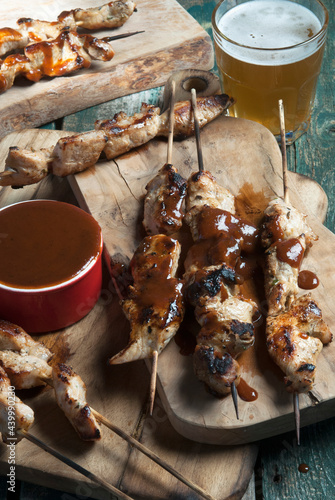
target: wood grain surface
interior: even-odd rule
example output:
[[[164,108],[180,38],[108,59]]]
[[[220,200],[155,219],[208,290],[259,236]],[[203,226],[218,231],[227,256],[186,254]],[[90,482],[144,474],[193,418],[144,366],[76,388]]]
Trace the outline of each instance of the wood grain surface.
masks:
[[[40,125],[108,100],[143,90],[163,85],[173,70],[192,68],[211,69],[214,63],[212,43],[207,33],[180,5],[176,0],[137,0],[137,9],[123,26],[115,30],[104,30],[92,33],[100,37],[144,30],[144,32],[129,38],[113,41],[112,45],[115,51],[115,57],[109,62],[93,61],[91,67],[68,76],[53,78],[44,78],[35,84],[22,78],[16,80],[13,87],[0,96],[0,138],[11,131]],[[14,0],[10,2],[0,2],[0,12],[1,26],[16,27],[16,20],[21,17],[54,21],[62,11],[78,7],[84,8],[102,5],[104,0],[83,0],[79,3],[75,0],[60,0],[54,3],[47,0],[33,0],[29,2],[22,0]]]
[[[65,330],[40,337],[51,349],[57,352],[57,358],[71,364],[82,376],[88,388],[88,400],[91,405],[137,438],[143,443],[210,492],[218,499],[241,498],[248,485],[253,469],[257,453],[257,445],[218,446],[194,442],[179,436],[171,426],[161,400],[157,398],[153,416],[146,417],[146,404],[149,375],[143,362],[136,362],[114,370],[106,366],[106,359],[110,352],[117,350],[124,341],[124,332],[127,326],[110,282],[106,277],[100,301],[94,309],[79,323]],[[93,445],[81,442],[55,403],[51,389],[23,393],[22,398],[35,409],[36,418],[32,432],[52,446],[103,477],[138,499],[165,499],[174,495],[181,499],[190,497],[188,489],[136,451],[131,449],[121,440],[104,429],[102,441]],[[17,450],[18,478],[38,484],[100,499],[108,498],[104,492],[72,471],[36,449],[29,442],[21,442]],[[16,190],[4,187],[0,193],[0,205],[4,206],[21,200],[35,198],[48,198],[75,203],[75,199],[66,180],[50,176],[38,185]],[[39,147],[54,144],[60,136],[69,133],[49,130],[29,130],[11,134],[0,142],[0,164],[2,166],[10,145]],[[327,204],[324,193],[317,184],[304,177],[292,174],[292,181],[309,201],[311,210],[323,220]],[[7,471],[7,449],[1,449],[0,472],[5,475]],[[99,165],[99,170],[103,171],[107,165]],[[106,195],[106,203],[110,198]]]

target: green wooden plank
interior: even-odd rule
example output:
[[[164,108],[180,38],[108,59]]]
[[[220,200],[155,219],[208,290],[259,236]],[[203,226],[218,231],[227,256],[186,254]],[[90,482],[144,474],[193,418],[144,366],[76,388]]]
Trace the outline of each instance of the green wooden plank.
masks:
[[[57,490],[40,486],[25,482],[22,482],[21,489],[20,500],[77,500],[82,499],[89,500],[93,500],[92,498],[87,496],[88,491],[85,490],[79,491],[79,488],[77,493],[67,493]]]
[[[329,206],[327,218],[325,224],[330,230],[335,231],[335,199],[333,195],[335,184],[335,170],[333,169],[335,153],[335,116],[334,112],[335,92],[335,80],[334,75],[335,63],[334,59],[335,47],[335,23],[333,14],[335,6],[335,0],[325,0],[324,2],[330,13],[330,20],[328,36],[322,68],[318,84],[316,98],[313,110],[310,128],[294,145],[290,147],[288,153],[290,170],[291,169],[309,176],[318,182],[324,189],[328,196]]]
[[[70,115],[64,118],[62,126],[63,130],[69,130],[80,132],[88,131],[94,129],[94,122],[99,119],[112,119],[116,113],[123,111],[130,115],[140,111],[141,104],[144,102],[148,104],[161,105],[163,89],[162,86],[154,89],[141,92],[127,96],[121,97],[111,101],[86,109],[75,114]]]
[[[290,500],[311,499],[316,500],[335,499],[335,475],[334,471],[335,455],[335,450],[331,443],[335,443],[335,419],[330,419],[321,423],[309,426],[301,430],[301,446],[297,445],[294,431],[276,438],[269,439],[261,443],[261,473],[263,480],[263,500],[274,500],[281,499]],[[307,473],[299,472],[299,464],[305,464],[310,468]]]

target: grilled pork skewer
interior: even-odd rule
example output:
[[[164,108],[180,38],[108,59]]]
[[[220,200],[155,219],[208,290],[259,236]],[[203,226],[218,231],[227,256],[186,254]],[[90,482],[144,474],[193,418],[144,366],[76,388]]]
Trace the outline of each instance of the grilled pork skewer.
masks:
[[[197,344],[194,355],[194,366],[197,377],[207,385],[217,395],[223,396],[231,392],[232,384],[238,385],[240,378],[240,369],[235,357],[254,344],[254,329],[252,319],[257,307],[253,301],[242,297],[239,286],[241,279],[238,273],[238,263],[242,251],[251,251],[256,244],[257,234],[256,228],[235,216],[234,197],[229,191],[219,186],[209,172],[204,171],[192,174],[188,182],[188,195],[186,199],[186,212],[185,221],[189,225],[195,244],[189,251],[185,263],[185,282],[186,298],[195,308],[195,317],[202,328],[197,336]]]
[[[275,199],[270,203],[265,212],[265,218],[261,237],[263,246],[265,250],[265,291],[268,304],[268,313],[266,325],[267,345],[269,354],[285,374],[284,382],[288,391],[293,393],[293,397],[297,439],[298,446],[300,442],[300,426],[299,393],[311,391],[314,383],[316,366],[316,360],[321,351],[323,346],[332,341],[332,334],[323,319],[321,310],[309,293],[297,299],[299,289],[298,284],[298,276],[301,263],[306,253],[314,242],[318,239],[306,222],[306,216],[295,209],[289,203],[289,196],[287,182],[287,169],[284,114],[283,103],[279,100],[279,110],[281,130],[281,145],[283,161],[283,183],[284,199]]]
[[[55,147],[37,150],[25,149],[14,147],[10,148],[6,163],[6,170],[0,174],[0,185],[20,187],[38,182],[50,173],[60,176],[65,176],[79,172],[95,165],[103,151],[109,160],[145,143],[157,136],[168,136],[167,118],[169,109],[159,116],[159,108],[151,105],[143,104],[140,112],[129,117],[123,112],[116,114],[112,120],[97,121],[95,125],[96,129],[93,131],[82,133],[59,139]],[[233,100],[224,94],[215,96],[197,99],[198,103],[206,103],[206,107],[201,107],[201,126],[205,125],[220,115],[232,104]],[[192,135],[194,128],[190,102],[181,102],[176,104],[174,108],[175,124],[174,131],[175,135]]]
[[[134,283],[129,289],[129,294],[122,304],[126,316],[129,320],[131,325],[130,340],[127,346],[109,360],[110,364],[118,364],[152,357],[154,352],[160,353],[176,333],[183,318],[184,310],[182,292],[182,282],[175,277],[180,253],[180,246],[179,242],[165,235],[158,234],[144,238],[135,253],[130,263],[130,268]]]
[[[116,488],[85,469],[47,445],[29,433],[28,430],[32,425],[34,421],[34,413],[32,409],[26,405],[14,394],[12,382],[3,367],[0,365],[0,430],[2,437],[2,441],[8,445],[16,445],[21,439],[26,438],[35,444],[82,474],[91,479],[110,492],[125,500],[133,500]],[[25,357],[22,353],[20,357]]]
[[[187,184],[185,179],[178,174],[177,170],[172,164],[172,159],[175,113],[175,82],[172,83],[169,112],[169,130],[167,156],[167,163],[162,167],[158,173],[146,186],[146,194],[144,200],[144,215],[143,224],[148,235],[159,234],[171,235],[181,229],[184,213],[182,205],[185,197]],[[152,364],[149,403],[149,414],[152,415],[156,387],[158,358],[158,351],[154,351],[152,358]]]
[[[82,429],[83,420],[88,414],[91,425],[91,436],[96,432],[95,425],[91,424],[97,420],[129,443],[200,495],[208,500],[214,500],[212,496],[177,471],[146,447],[113,424],[98,412],[87,405],[86,400],[84,383],[71,368],[63,364],[58,364],[52,370],[52,378],[42,370],[35,378],[35,385],[29,383],[30,387],[37,386],[46,383],[54,387],[58,403],[62,409],[71,415],[71,423],[79,428],[82,434],[87,432],[87,425]],[[57,452],[27,432],[28,428],[33,424],[34,412],[17,398],[12,400],[8,387],[13,385],[6,372],[8,366],[0,367],[0,430],[3,434],[3,440],[16,438],[21,439],[25,437],[32,442],[81,473],[102,485],[110,491],[117,494],[118,498],[130,499],[126,495],[118,493],[116,489],[107,483],[102,483],[100,479]],[[52,355],[43,344],[36,342],[21,328],[9,322],[1,321],[0,334],[0,344],[14,350],[16,355],[24,358],[28,357],[27,346],[40,356],[40,360],[44,359],[47,352]],[[7,422],[9,403],[12,407],[15,403],[16,429],[9,436],[7,431],[10,427]],[[21,373],[21,382],[30,377],[29,370]],[[99,435],[95,435],[95,439],[101,435],[99,430]]]
[[[305,220],[305,216],[281,199],[271,201],[265,212],[265,218],[261,237],[265,252],[265,290],[268,303],[267,332],[267,342],[270,355],[285,373],[285,384],[289,392],[309,392],[314,384],[316,359],[324,344],[328,344],[332,338],[332,334],[322,318],[321,310],[317,303],[308,294],[298,298],[298,276],[301,263],[306,252],[317,238]]]
[[[229,191],[217,185],[210,173],[204,171],[195,88],[192,91],[192,103],[196,136],[199,172],[192,175],[188,185],[188,196],[186,204],[187,213],[186,220],[190,227],[195,244],[188,253],[185,263],[186,294],[190,303],[195,307],[195,317],[202,327],[197,337],[197,344],[194,355],[194,366],[196,374],[212,391],[221,396],[231,392],[235,408],[237,419],[239,418],[236,386],[240,379],[240,370],[235,358],[244,350],[254,344],[254,332],[252,317],[257,305],[251,300],[246,300],[241,296],[238,284],[241,280],[236,271],[242,250],[251,252],[254,248],[258,237],[256,228],[234,216],[235,210],[235,199]]]
[[[65,30],[59,34],[57,38],[28,45],[24,50],[24,54],[15,54],[7,56],[1,63],[0,68],[0,93],[4,92],[13,86],[16,76],[21,75],[32,81],[37,82],[44,76],[53,77],[66,75],[83,68],[87,68],[91,66],[92,59],[104,61],[110,61],[114,56],[114,51],[109,43],[103,39],[96,38],[91,35],[78,35],[75,31]]]
[[[0,57],[12,51],[24,48],[29,44],[57,38],[61,32],[69,30],[76,31],[78,27],[90,30],[96,30],[106,28],[116,28],[122,26],[132,14],[136,7],[135,3],[130,0],[115,0],[101,6],[88,9],[81,9],[79,8],[63,12],[58,16],[58,20],[54,22],[36,20],[29,18],[21,18],[17,21],[18,29],[8,28],[4,28],[0,29]]]

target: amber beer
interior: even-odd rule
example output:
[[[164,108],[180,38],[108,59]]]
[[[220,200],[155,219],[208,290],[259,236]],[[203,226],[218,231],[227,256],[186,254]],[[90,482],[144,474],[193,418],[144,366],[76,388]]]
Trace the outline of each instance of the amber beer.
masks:
[[[231,109],[231,116],[249,119],[264,124],[276,137],[280,134],[278,110],[278,100],[283,99],[288,144],[294,141],[308,128],[312,105],[314,100],[318,76],[320,71],[328,22],[328,13],[324,6],[317,0],[308,1],[309,9],[304,6],[305,0],[290,1],[286,0],[223,0],[214,10],[212,20],[217,64],[221,74],[223,91],[235,98],[236,103]]]

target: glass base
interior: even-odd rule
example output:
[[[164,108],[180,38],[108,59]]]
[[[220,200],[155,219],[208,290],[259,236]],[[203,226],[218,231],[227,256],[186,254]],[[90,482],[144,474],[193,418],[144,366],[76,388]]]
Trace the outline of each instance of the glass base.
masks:
[[[294,131],[290,131],[285,133],[285,140],[286,146],[292,145],[295,141],[301,137],[308,129],[310,124],[310,119],[307,120],[307,121],[303,123]],[[281,135],[279,134],[280,135],[275,135],[276,141],[277,139],[278,144],[281,144]]]

